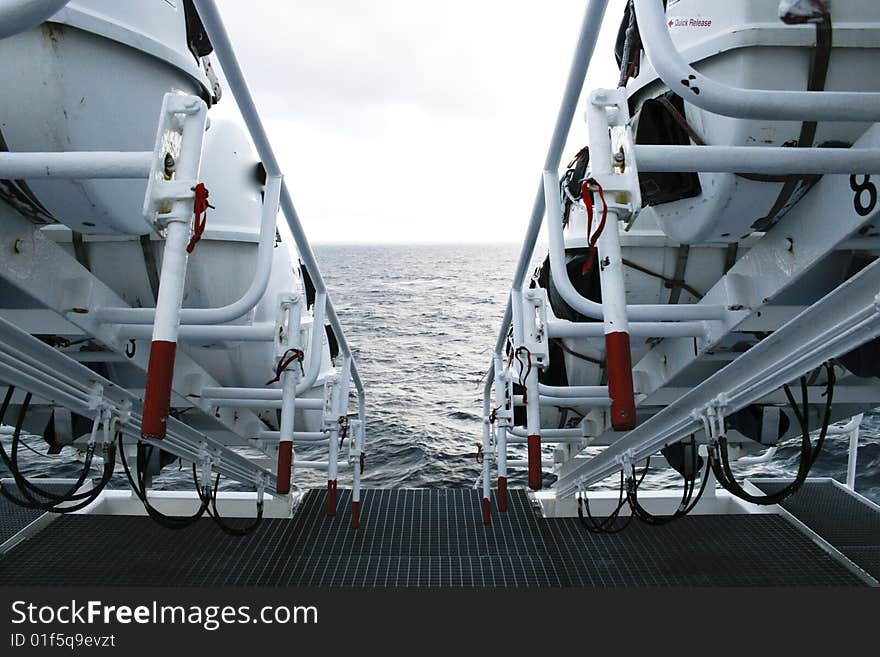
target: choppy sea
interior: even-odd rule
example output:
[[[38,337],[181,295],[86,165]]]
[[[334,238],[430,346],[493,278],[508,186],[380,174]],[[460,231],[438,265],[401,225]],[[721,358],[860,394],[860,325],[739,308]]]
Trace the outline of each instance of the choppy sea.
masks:
[[[472,487],[480,470],[475,456],[481,437],[480,411],[482,378],[496,337],[518,251],[516,245],[322,245],[315,251],[356,357],[368,392],[368,454],[364,485],[371,487]],[[856,490],[880,503],[880,414],[867,414],[862,424]],[[830,436],[812,474],[844,480],[847,461],[847,438]],[[69,457],[47,459],[25,451],[28,474],[36,476],[66,476],[78,471],[81,465]],[[782,446],[773,462],[741,470],[743,475],[795,473],[799,448],[793,443]],[[677,475],[662,469],[659,462],[647,481],[658,486],[678,486]],[[157,481],[158,487],[184,487],[190,485],[188,474],[171,470]],[[320,476],[300,477],[300,486],[321,485]],[[510,485],[525,485],[524,475],[513,474]],[[123,486],[121,477],[113,485]]]

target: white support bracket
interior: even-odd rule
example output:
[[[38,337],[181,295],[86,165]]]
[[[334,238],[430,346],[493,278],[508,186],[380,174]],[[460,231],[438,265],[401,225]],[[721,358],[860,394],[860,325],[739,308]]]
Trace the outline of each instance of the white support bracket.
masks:
[[[600,166],[591,166],[592,176],[603,188],[608,204],[609,214],[618,216],[618,220],[625,220],[641,209],[642,203],[635,152],[635,148],[626,93],[621,89],[598,89],[591,93],[587,115],[588,123],[597,121],[601,116],[605,124],[593,127],[597,134],[607,129],[609,137],[600,141],[600,145],[611,145],[609,154],[590,153],[591,162],[596,161]],[[610,169],[600,164],[610,159]]]
[[[197,149],[200,157],[205,123],[202,116],[208,111],[204,101],[195,96],[167,92],[163,99],[143,209],[145,219],[155,231],[161,232],[169,221],[188,221],[192,219],[191,204],[185,205],[178,202],[194,200],[194,188],[199,180],[175,177],[179,173],[186,175],[191,172],[178,172],[177,162],[181,155],[182,143],[194,140],[195,144],[186,146],[193,152]],[[198,173],[197,165],[194,170]]]

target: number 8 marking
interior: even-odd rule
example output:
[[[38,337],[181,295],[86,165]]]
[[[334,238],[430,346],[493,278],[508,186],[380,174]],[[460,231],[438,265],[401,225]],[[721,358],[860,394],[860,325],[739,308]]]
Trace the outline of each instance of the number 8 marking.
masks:
[[[878,201],[878,190],[874,183],[871,182],[871,176],[867,174],[863,176],[863,182],[858,181],[859,176],[853,174],[850,178],[850,187],[855,192],[854,203],[854,207],[858,215],[865,217],[874,210]],[[868,203],[864,204],[864,193],[868,192]]]

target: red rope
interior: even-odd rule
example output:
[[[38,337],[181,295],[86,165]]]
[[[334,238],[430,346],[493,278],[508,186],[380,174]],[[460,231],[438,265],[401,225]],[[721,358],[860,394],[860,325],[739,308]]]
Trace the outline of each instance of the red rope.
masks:
[[[605,227],[608,212],[608,208],[603,189],[600,183],[594,178],[589,178],[582,183],[582,196],[587,212],[587,232],[588,244],[591,248],[595,246]],[[591,235],[594,209],[591,185],[595,185],[597,191],[603,206],[601,220],[594,235]]]
[[[193,190],[195,192],[193,233],[186,250],[190,255],[193,251],[197,242],[202,238],[207,224],[207,208],[214,208],[208,202],[209,192],[203,183],[198,183]]]
[[[304,357],[304,353],[302,350],[291,348],[286,351],[279,360],[275,368],[275,377],[266,382],[264,385],[270,385],[279,381],[283,372],[295,361],[299,361],[301,371],[304,375],[303,363]]]

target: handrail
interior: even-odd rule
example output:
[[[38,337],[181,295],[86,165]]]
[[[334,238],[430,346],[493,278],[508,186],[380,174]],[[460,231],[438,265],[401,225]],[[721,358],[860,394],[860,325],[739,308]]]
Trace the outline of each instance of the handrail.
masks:
[[[202,22],[214,48],[216,56],[254,142],[255,147],[269,175],[281,175],[281,170],[261,121],[243,73],[234,52],[229,36],[214,0],[194,0]],[[282,181],[280,193],[280,204],[301,260],[311,279],[317,293],[327,293],[326,285],[301,223],[286,182]],[[326,312],[327,319],[339,344],[340,352],[351,356],[351,351],[331,300],[328,294]],[[352,380],[358,392],[359,419],[364,420],[364,403],[363,384],[353,359],[351,371]]]
[[[584,316],[599,320],[603,320],[603,308],[602,304],[583,297],[574,287],[569,278],[565,264],[565,248],[562,222],[563,217],[559,194],[558,174],[552,171],[544,170],[544,186],[547,208],[547,229],[551,272],[556,290],[567,304],[573,309]],[[726,307],[718,305],[688,304],[644,304],[642,305],[628,305],[626,309],[628,317],[632,320],[662,321],[689,320],[714,320],[723,319],[727,313]],[[615,213],[609,210],[607,230],[617,230]],[[636,324],[630,322],[630,329]]]
[[[880,149],[856,148],[790,148],[758,146],[711,146],[635,145],[635,158],[640,172],[653,172],[736,173],[746,167],[751,174],[788,175],[880,173]]]
[[[276,222],[283,179],[280,174],[267,177],[262,208],[260,234],[257,251],[255,272],[249,287],[239,299],[225,306],[212,308],[185,308],[180,310],[180,320],[182,325],[215,325],[236,320],[250,312],[262,299],[268,286],[272,267]],[[155,319],[155,308],[142,308],[121,307],[95,309],[95,316],[100,322],[128,325],[150,325]]]
[[[608,393],[608,386],[554,386],[538,383],[539,394],[554,397],[607,397]]]
[[[749,119],[807,121],[855,121],[880,122],[880,92],[850,92],[763,90],[738,88],[716,82],[693,68],[676,49],[666,23],[666,14],[661,0],[635,0],[635,8],[642,44],[655,71],[669,88],[688,102],[709,112],[731,117]]]
[[[592,58],[607,6],[609,0],[590,0],[583,18],[577,44],[569,72],[543,169],[548,170],[557,169],[559,165],[586,75]],[[514,275],[513,289],[521,289],[526,275],[529,270],[531,260],[543,221],[545,206],[543,179],[541,179],[534,200],[529,223]],[[509,299],[504,314],[495,349],[497,353],[503,352],[508,329],[512,318],[512,307]]]
[[[629,337],[659,338],[676,337],[705,337],[707,327],[704,321],[668,321],[666,322],[639,322],[629,323]],[[598,338],[603,336],[604,332],[603,325],[599,322],[577,322],[548,318],[544,325],[549,338]]]

